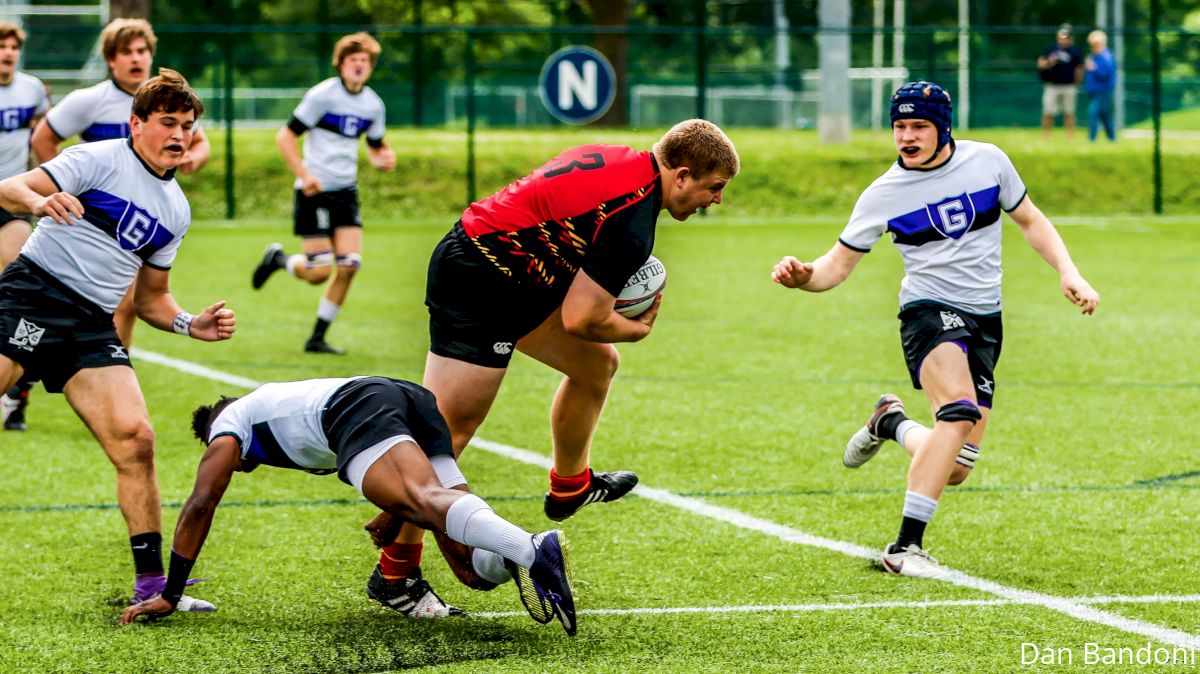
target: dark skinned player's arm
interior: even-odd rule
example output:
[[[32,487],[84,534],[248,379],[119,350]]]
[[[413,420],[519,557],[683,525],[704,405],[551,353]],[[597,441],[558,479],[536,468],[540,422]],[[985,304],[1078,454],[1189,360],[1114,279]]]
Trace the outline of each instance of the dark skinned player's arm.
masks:
[[[177,523],[172,550],[189,559],[196,560],[211,526],[215,511],[232,477],[233,472],[240,466],[241,460],[239,443],[234,436],[222,435],[211,442],[200,462],[192,493],[184,504]]]
[[[193,491],[183,507],[176,528],[166,588],[163,593],[126,609],[121,618],[121,624],[130,624],[140,616],[148,618],[163,617],[173,612],[177,606],[194,562],[199,553],[210,528],[217,507],[231,479],[233,472],[242,466],[238,441],[233,436],[220,436],[210,443],[200,463]]]

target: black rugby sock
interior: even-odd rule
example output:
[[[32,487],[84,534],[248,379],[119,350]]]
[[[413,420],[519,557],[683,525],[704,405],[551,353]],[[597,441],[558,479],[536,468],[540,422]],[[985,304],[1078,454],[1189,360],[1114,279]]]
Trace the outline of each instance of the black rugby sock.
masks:
[[[130,543],[135,565],[135,574],[162,573],[164,569],[162,559],[161,550],[162,536],[160,532],[147,532],[130,537]]]
[[[878,437],[890,440],[896,440],[896,431],[899,424],[909,418],[902,412],[888,414],[881,419],[878,423],[875,430]]]
[[[313,332],[310,338],[310,341],[319,342],[325,341],[325,335],[327,330],[331,324],[331,322],[320,318],[318,318],[314,327]]]

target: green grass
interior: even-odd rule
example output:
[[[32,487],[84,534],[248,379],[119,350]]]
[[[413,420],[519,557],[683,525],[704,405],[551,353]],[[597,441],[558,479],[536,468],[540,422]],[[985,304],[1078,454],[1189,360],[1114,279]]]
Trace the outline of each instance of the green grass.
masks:
[[[131,571],[123,522],[114,505],[112,468],[62,399],[36,391],[30,433],[0,435],[9,470],[0,473],[0,635],[0,671],[371,672],[411,669],[449,672],[1016,671],[1023,642],[1074,648],[1080,669],[1084,642],[1138,649],[1146,638],[1028,605],[867,608],[840,611],[582,615],[576,639],[520,615],[415,624],[373,605],[362,588],[376,555],[361,527],[373,510],[337,479],[269,468],[235,478],[193,575],[210,578],[193,592],[220,605],[215,615],[177,615],[154,625],[117,626]],[[1195,593],[1194,551],[1200,544],[1200,477],[1140,483],[1199,470],[1189,428],[1200,392],[1200,352],[1195,347],[1200,227],[1188,220],[1079,218],[1061,230],[1081,268],[1104,296],[1097,316],[1081,317],[1059,294],[1054,274],[1005,223],[1005,344],[994,412],[979,467],[965,486],[948,492],[927,539],[942,562],[980,578],[1060,597]],[[656,249],[671,277],[660,321],[647,341],[621,347],[622,364],[594,444],[594,466],[637,470],[645,483],[824,537],[876,548],[893,537],[899,516],[908,459],[893,445],[857,472],[841,468],[841,447],[882,389],[901,393],[916,419],[930,419],[920,394],[909,389],[898,342],[895,297],[902,266],[890,246],[881,245],[842,288],[820,296],[787,291],[769,283],[769,270],[782,254],[815,257],[834,242],[844,216],[804,219],[739,218],[720,208],[708,217],[660,225]],[[238,312],[239,332],[228,344],[201,344],[139,325],[138,347],[262,381],[375,373],[419,380],[428,343],[422,286],[429,253],[449,222],[368,217],[365,267],[329,340],[351,351],[342,359],[301,354],[320,291],[278,275],[260,292],[249,291],[248,274],[266,241],[288,239],[289,225],[277,220],[196,223],[171,274],[174,295],[193,311],[222,297]],[[588,508],[567,523],[581,609],[650,608],[936,601],[995,597],[950,584],[885,576],[860,559],[791,543],[632,496],[621,503]],[[141,361],[138,370],[158,437],[157,461],[168,533],[191,486],[201,448],[188,434],[189,410],[235,388]],[[480,437],[546,454],[549,446],[548,407],[559,376],[519,355]],[[533,531],[549,526],[540,511],[544,471],[471,448],[462,462],[473,488],[505,516]],[[443,597],[473,613],[521,611],[511,585],[483,594],[458,586],[430,545],[425,572]],[[1200,634],[1195,603],[1105,604],[1102,611]]]
[[[724,210],[733,217],[793,217],[814,213],[848,213],[861,191],[895,160],[890,132],[856,131],[851,145],[821,146],[815,132],[732,128],[728,130],[743,159],[742,172],[727,190]],[[1042,141],[1038,131],[1023,129],[980,129],[959,133],[960,137],[996,143],[1008,153],[1030,189],[1030,197],[1049,214],[1103,215],[1153,212],[1152,141],[1128,138],[1119,143],[1087,143],[1085,129],[1069,144],[1058,129],[1049,144]],[[460,130],[391,129],[387,140],[399,156],[395,174],[376,173],[361,158],[359,175],[365,216],[379,222],[409,222],[420,217],[443,221],[462,212],[467,196],[466,132]],[[527,130],[484,129],[476,137],[478,199],[523,176],[565,148],[589,142],[606,142],[649,148],[664,130],[587,129]],[[290,218],[293,179],[281,160],[269,130],[238,130],[235,157],[237,219]],[[1200,159],[1200,140],[1173,140],[1164,147],[1164,205],[1167,213],[1200,213],[1200,173],[1192,169]],[[224,217],[224,133],[210,128],[214,154],[211,165],[197,175],[181,177],[197,218]]]

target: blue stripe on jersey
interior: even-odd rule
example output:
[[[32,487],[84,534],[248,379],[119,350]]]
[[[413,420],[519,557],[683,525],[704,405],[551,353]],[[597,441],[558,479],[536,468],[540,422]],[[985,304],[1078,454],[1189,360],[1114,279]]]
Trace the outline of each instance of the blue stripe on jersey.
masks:
[[[130,251],[145,261],[173,240],[174,234],[161,224],[160,220],[138,205],[101,190],[89,190],[78,196],[84,207],[84,220],[114,238],[122,249]]]
[[[0,109],[0,132],[7,132],[14,131],[28,127],[31,119],[33,118],[36,109],[35,105],[26,107],[17,107]]]
[[[95,123],[84,129],[80,134],[80,138],[85,142],[90,142],[113,139],[123,139],[131,136],[129,123]]]
[[[984,228],[999,222],[1000,212],[999,198],[1000,186],[994,186],[980,191],[946,198],[939,202],[928,204],[920,209],[901,215],[888,221],[887,229],[892,233],[894,242],[898,244],[917,246],[950,238],[958,239],[968,232]]]
[[[322,475],[336,472],[336,469],[315,469],[305,468],[297,464],[285,453],[272,432],[267,422],[260,422],[252,425],[252,432],[249,449],[244,453],[244,458],[253,462],[277,467],[302,470],[310,473]]]
[[[350,115],[340,115],[332,113],[327,113],[317,122],[316,127],[350,138],[357,138],[366,132],[372,123],[371,119]]]

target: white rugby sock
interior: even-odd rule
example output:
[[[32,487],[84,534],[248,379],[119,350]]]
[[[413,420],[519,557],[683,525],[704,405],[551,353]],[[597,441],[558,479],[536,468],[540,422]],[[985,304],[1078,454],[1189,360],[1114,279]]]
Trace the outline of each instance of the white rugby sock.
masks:
[[[913,491],[907,491],[904,502],[903,511],[903,516],[913,518],[926,523],[930,522],[936,512],[939,501]]]
[[[317,311],[317,317],[331,324],[335,319],[340,311],[340,306],[322,296]]]
[[[911,430],[922,427],[921,423],[906,418],[897,425],[895,434],[897,442],[904,448],[904,436]]]
[[[493,552],[527,569],[533,564],[535,553],[531,538],[531,534],[497,515],[485,501],[473,494],[466,494],[451,505],[446,516],[446,533],[451,539],[468,546]]]
[[[504,558],[496,553],[475,547],[472,552],[472,565],[477,574],[482,578],[498,585],[510,581],[512,577],[504,565]]]
[[[297,268],[302,267],[306,264],[307,258],[301,254],[293,254],[287,258],[287,261],[285,267],[288,274],[294,277],[297,277]]]

